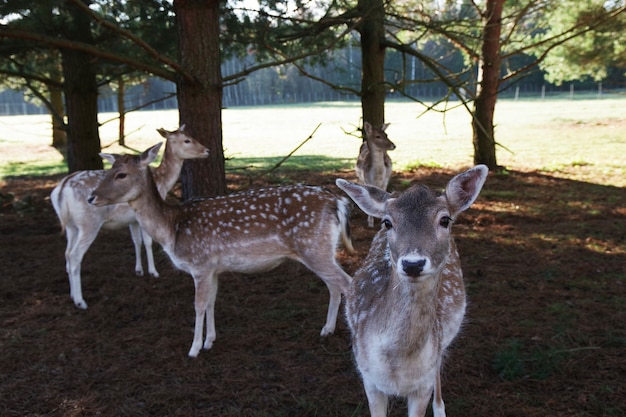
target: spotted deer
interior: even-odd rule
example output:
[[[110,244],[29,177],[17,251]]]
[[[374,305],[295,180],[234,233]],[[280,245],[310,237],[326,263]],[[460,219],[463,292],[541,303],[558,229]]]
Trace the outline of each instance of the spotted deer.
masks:
[[[101,228],[110,229],[117,229],[128,226],[133,240],[136,260],[135,273],[140,276],[144,274],[141,256],[141,243],[145,246],[149,274],[155,277],[159,276],[155,266],[152,248],[152,238],[141,229],[130,206],[125,203],[103,207],[97,207],[88,203],[87,199],[106,174],[106,170],[93,170],[91,171],[77,171],[62,179],[51,193],[51,201],[67,239],[65,258],[70,287],[70,295],[77,308],[86,309],[88,305],[83,298],[81,280],[81,264],[85,254],[97,236]],[[173,187],[179,176],[184,159],[207,158],[209,153],[208,149],[191,137],[185,134],[184,125],[175,131],[156,129],[167,141],[161,164],[153,171],[159,194],[163,197]]]
[[[227,271],[245,273],[262,272],[275,267],[287,259],[297,260],[315,273],[324,281],[330,293],[330,300],[325,324],[321,332],[322,337],[334,333],[341,296],[348,288],[351,278],[336,262],[335,253],[340,236],[347,250],[353,251],[348,232],[348,200],[322,188],[299,185],[259,189],[227,196],[194,201],[179,205],[166,204],[160,196],[148,165],[157,155],[158,145],[138,156],[110,155],[114,165],[88,200],[97,206],[127,202],[135,212],[139,223],[163,248],[176,267],[192,275],[195,286],[195,322],[194,339],[188,356],[196,358],[201,348],[210,349],[215,339],[214,308],[218,286],[218,274]],[[203,328],[206,318],[206,336],[202,344]]]
[[[384,124],[379,129],[372,126],[367,120],[364,124],[364,141],[360,149],[355,168],[356,174],[360,183],[364,185],[373,185],[386,191],[392,174],[392,162],[387,151],[396,149],[395,144],[390,140],[385,132],[389,124]],[[374,218],[368,215],[368,227],[374,228]]]
[[[337,185],[349,195],[363,211],[369,215],[382,219],[382,227],[375,237],[365,261],[356,273],[346,296],[346,316],[352,335],[352,345],[357,367],[361,374],[372,417],[383,417],[387,415],[388,396],[408,397],[409,417],[425,416],[432,395],[434,417],[445,417],[445,409],[441,393],[440,369],[444,352],[458,333],[465,314],[466,298],[459,256],[451,232],[452,225],[459,214],[471,206],[480,192],[488,173],[487,166],[479,165],[454,177],[448,184],[444,193],[435,193],[426,186],[416,185],[400,194],[390,194],[376,187],[358,185],[338,178]]]

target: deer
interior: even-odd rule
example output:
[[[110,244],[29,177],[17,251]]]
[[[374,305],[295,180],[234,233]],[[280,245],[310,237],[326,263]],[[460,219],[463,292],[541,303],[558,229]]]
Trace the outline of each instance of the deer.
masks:
[[[392,162],[387,151],[396,149],[395,144],[390,140],[385,132],[389,124],[384,124],[379,128],[373,127],[369,122],[364,121],[364,141],[360,148],[359,154],[356,162],[355,171],[360,184],[365,185],[373,185],[386,191],[392,174]],[[374,229],[374,218],[368,215],[368,226]]]
[[[346,317],[351,334],[353,355],[362,380],[372,417],[386,417],[389,395],[408,398],[408,416],[425,416],[431,396],[434,417],[445,417],[445,406],[442,398],[440,373],[444,352],[458,333],[465,315],[466,299],[460,258],[450,229],[459,214],[470,207],[476,199],[488,175],[488,167],[479,165],[455,176],[449,181],[443,193],[436,192],[423,185],[415,185],[401,193],[391,194],[377,187],[357,184],[339,178],[335,182],[366,214],[382,219],[381,228],[374,237],[368,254],[354,276],[346,297]]]
[[[340,238],[347,250],[354,252],[349,234],[349,200],[320,187],[293,185],[257,189],[206,199],[196,199],[176,205],[164,201],[159,194],[153,174],[147,167],[156,158],[159,144],[136,156],[110,154],[102,155],[114,164],[88,199],[91,204],[101,207],[111,204],[127,203],[134,211],[141,227],[161,245],[175,266],[191,275],[195,286],[195,322],[193,342],[187,356],[197,357],[201,349],[209,350],[216,338],[214,311],[220,273],[228,271],[246,274],[267,271],[290,259],[300,262],[325,282],[330,294],[330,298],[325,325],[320,332],[321,336],[328,336],[334,332],[342,295],[348,288],[351,278],[338,264],[335,257]],[[203,327],[206,320],[206,336],[202,343]]]
[[[154,277],[160,277],[155,265],[152,247],[152,238],[140,228],[133,211],[128,204],[123,203],[104,207],[97,207],[88,203],[87,200],[91,193],[105,176],[106,170],[90,170],[75,172],[63,178],[51,193],[51,201],[61,225],[62,230],[66,235],[67,243],[65,252],[66,266],[70,287],[70,295],[76,307],[86,310],[88,306],[83,297],[81,281],[81,266],[84,255],[96,238],[101,228],[110,229],[118,229],[129,226],[135,251],[135,272],[139,277],[144,275],[141,251],[142,242],[145,247],[149,274]],[[184,132],[185,126],[181,125],[176,131],[168,131],[161,128],[157,129],[158,133],[167,140],[161,164],[153,171],[159,194],[164,198],[177,181],[185,159],[207,158],[210,150]]]

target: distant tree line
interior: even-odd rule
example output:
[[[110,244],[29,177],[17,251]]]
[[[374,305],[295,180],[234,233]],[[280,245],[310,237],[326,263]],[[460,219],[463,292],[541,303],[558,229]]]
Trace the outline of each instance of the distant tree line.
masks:
[[[306,103],[328,101],[357,101],[358,97],[338,90],[303,75],[292,66],[284,65],[264,69],[254,72],[238,83],[226,86],[223,91],[222,107]],[[557,85],[546,80],[542,71],[538,70],[525,77],[521,82],[511,83],[499,93],[500,97],[514,97],[517,92],[527,96],[538,97],[543,91],[546,95],[570,93],[571,85],[577,93],[583,91],[591,93],[597,92],[601,95],[626,92],[626,77],[619,71],[615,71],[605,80],[599,83],[592,79],[570,82],[566,84]],[[126,111],[178,109],[175,83],[155,77],[150,77],[127,88],[124,95],[125,107]],[[325,79],[333,79],[337,82],[345,85],[358,84],[360,75],[360,58],[358,48],[346,48],[333,54],[337,57],[326,65],[319,65],[311,67],[308,72]],[[44,105],[26,90],[4,88],[0,93],[0,115],[43,114],[48,112]],[[403,93],[392,90],[387,92],[387,98],[417,97],[424,101],[438,101],[449,95],[449,85],[439,80],[434,80],[408,86]],[[118,112],[118,92],[109,85],[105,85],[99,88],[98,112]],[[408,66],[413,78],[427,78],[428,70],[420,60],[413,60]],[[232,58],[222,64],[222,72],[226,74],[241,71],[243,65],[241,60]],[[394,57],[392,53],[386,66],[391,74],[399,72],[393,68]]]

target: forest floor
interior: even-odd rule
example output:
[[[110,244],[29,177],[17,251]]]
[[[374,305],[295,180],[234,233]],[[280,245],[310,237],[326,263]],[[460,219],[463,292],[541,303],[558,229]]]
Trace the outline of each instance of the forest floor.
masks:
[[[342,314],[334,336],[320,337],[329,295],[321,280],[299,263],[288,262],[268,273],[248,275],[226,273],[221,276],[216,308],[217,339],[210,351],[202,351],[197,359],[187,357],[193,334],[193,281],[187,274],[177,271],[159,247],[155,248],[159,279],[134,276],[134,252],[128,231],[102,231],[82,262],[83,294],[90,308],[80,311],[71,303],[64,259],[65,242],[48,195],[61,176],[6,178],[0,187],[0,416],[369,416],[366,399],[351,353],[350,336]],[[446,354],[443,376],[443,395],[449,416],[626,416],[626,189],[575,180],[586,168],[577,165],[568,172],[513,171],[490,175],[478,200],[455,224],[454,231],[462,260],[469,302],[464,328]],[[348,273],[354,273],[367,252],[375,231],[366,227],[366,217],[356,206],[352,212],[352,237],[357,254],[338,251],[338,260]],[[415,181],[442,189],[455,172],[443,169],[421,168],[413,172],[395,174],[390,188],[400,191]],[[335,177],[354,180],[354,172],[323,173],[298,171],[270,180],[324,185],[337,191]],[[392,403],[390,416],[406,416],[406,402],[396,398]],[[248,188],[247,177],[228,176],[231,187]],[[264,185],[267,181],[258,180],[252,186]]]

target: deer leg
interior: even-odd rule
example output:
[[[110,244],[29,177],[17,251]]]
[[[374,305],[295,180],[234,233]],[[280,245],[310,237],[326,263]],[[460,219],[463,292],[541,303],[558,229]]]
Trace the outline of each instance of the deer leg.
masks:
[[[335,330],[338,313],[341,301],[341,292],[339,287],[331,283],[326,282],[330,295],[329,305],[327,313],[326,322],[320,333],[321,336],[328,336],[333,334]]]
[[[327,315],[326,322],[321,331],[321,336],[327,336],[333,334],[336,326],[336,322],[341,301],[341,294],[347,291],[351,281],[351,277],[340,268],[335,259],[333,254],[331,259],[303,261],[304,265],[319,276],[325,283],[330,293],[330,297]]]
[[[146,232],[141,228],[141,232],[143,239],[148,264],[148,268],[149,274],[155,278],[159,278],[159,274],[157,270],[155,265],[153,251],[152,247],[153,241],[152,237]]]
[[[77,307],[83,309],[87,309],[87,303],[83,300],[81,281],[81,266],[84,255],[95,239],[100,229],[100,225],[88,229],[72,226],[66,228],[68,243],[66,251],[66,268],[68,273],[70,285],[70,294],[72,299]]]
[[[412,417],[424,417],[428,408],[429,400],[431,393],[427,390],[420,390],[415,392],[408,396],[408,415]],[[440,417],[436,413],[434,417]]]
[[[216,297],[218,290],[218,275],[214,273],[211,273],[210,278],[210,283],[208,297],[208,303],[206,309],[206,335],[203,347],[206,350],[210,349],[216,337],[214,314],[215,305]]]
[[[135,272],[137,276],[143,276],[144,274],[142,262],[141,247],[143,242],[142,233],[141,229],[138,223],[134,222],[129,224],[129,228],[131,233],[131,237],[134,245],[136,262],[135,267]]]
[[[363,381],[366,394],[371,417],[386,417],[387,413],[388,403],[388,398],[386,394],[378,389],[374,384],[370,383],[364,379]]]
[[[75,269],[74,264],[74,259],[72,258],[72,254],[77,243],[78,229],[73,225],[67,225],[65,230],[67,242],[65,253],[66,265],[66,271],[68,275],[68,279],[70,288],[70,296],[77,306],[83,309],[87,307],[85,302],[84,302],[80,285],[80,264],[78,267],[78,284],[75,283],[74,274]],[[78,299],[83,301],[79,306],[76,301]]]
[[[436,372],[434,392],[433,397],[433,417],[446,417],[445,406],[442,397],[441,388],[440,365],[439,365]]]
[[[214,321],[214,307],[217,290],[217,276],[212,272],[207,275],[194,276],[195,292],[195,297],[194,306],[196,315],[195,320],[194,336],[192,346],[188,354],[191,357],[197,357],[201,348],[208,349],[211,347],[216,335]],[[207,321],[206,327],[207,332],[203,347],[202,338],[205,316]]]

